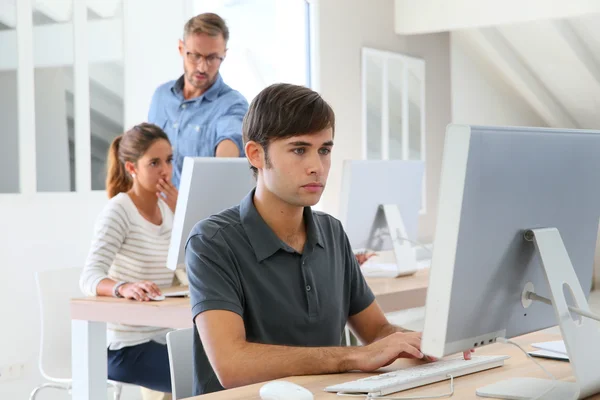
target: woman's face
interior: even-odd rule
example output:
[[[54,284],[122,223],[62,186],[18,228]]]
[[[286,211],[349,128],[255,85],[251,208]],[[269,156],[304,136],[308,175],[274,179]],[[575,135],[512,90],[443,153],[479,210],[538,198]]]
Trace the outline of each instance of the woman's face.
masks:
[[[135,173],[134,185],[136,184],[147,191],[156,192],[159,180],[170,181],[172,174],[172,168],[173,153],[172,148],[168,141],[163,139],[158,139],[152,144],[141,158],[134,164],[128,162],[127,169],[131,172]]]

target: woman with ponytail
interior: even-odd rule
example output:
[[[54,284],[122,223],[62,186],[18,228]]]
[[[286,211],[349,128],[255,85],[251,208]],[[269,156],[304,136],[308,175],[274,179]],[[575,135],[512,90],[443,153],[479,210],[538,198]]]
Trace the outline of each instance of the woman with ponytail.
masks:
[[[109,148],[106,185],[109,201],[96,222],[94,239],[80,281],[80,286],[85,295],[122,297],[139,301],[147,301],[162,294],[160,289],[173,285],[174,272],[166,268],[173,218],[178,192],[171,183],[173,151],[167,135],[156,125],[141,123],[114,140]],[[149,327],[108,324],[108,379],[134,384],[157,391],[171,393],[171,386],[168,357],[165,338],[168,329]]]

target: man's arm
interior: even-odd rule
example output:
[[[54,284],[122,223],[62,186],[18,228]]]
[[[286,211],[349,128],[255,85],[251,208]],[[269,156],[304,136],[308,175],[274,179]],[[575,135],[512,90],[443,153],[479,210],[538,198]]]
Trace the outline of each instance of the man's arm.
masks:
[[[348,323],[356,336],[365,344],[369,344],[384,338],[396,332],[403,333],[413,332],[401,327],[390,324],[376,301],[373,301],[370,306],[358,313],[349,317]]]
[[[215,156],[218,157],[240,157],[240,152],[237,144],[231,140],[228,139],[221,141],[218,145],[216,149]]]
[[[192,314],[206,355],[222,387],[228,388],[297,375],[332,373],[350,370],[372,371],[389,364],[399,357],[423,357],[419,350],[420,339],[404,334],[392,334],[368,346],[354,347],[293,347],[253,343],[247,341],[243,318],[243,288],[235,266],[237,262],[218,223],[210,218],[196,225],[186,245],[186,261],[192,307]],[[283,327],[290,330],[294,327]]]
[[[380,341],[395,334],[401,334],[407,337],[409,336],[417,340],[418,345],[417,349],[421,349],[421,333],[412,331],[401,327],[390,324],[375,300],[372,304],[362,311],[350,317],[348,321],[351,328],[354,333],[363,343],[368,344]],[[465,360],[470,360],[473,350],[463,352],[463,356]],[[433,360],[433,358],[428,359]]]
[[[391,363],[399,357],[423,358],[418,348],[421,340],[407,335],[392,335],[372,345],[357,347],[294,347],[253,343],[247,341],[243,321],[239,315],[229,311],[214,310],[201,313],[194,319],[208,359],[222,386],[226,389],[291,376],[336,373],[354,370],[373,371]]]
[[[218,118],[216,127],[217,131],[217,135],[215,153],[216,157],[235,157],[244,156],[243,152],[242,127],[243,119],[248,109],[248,106],[245,100],[233,104],[223,115]]]

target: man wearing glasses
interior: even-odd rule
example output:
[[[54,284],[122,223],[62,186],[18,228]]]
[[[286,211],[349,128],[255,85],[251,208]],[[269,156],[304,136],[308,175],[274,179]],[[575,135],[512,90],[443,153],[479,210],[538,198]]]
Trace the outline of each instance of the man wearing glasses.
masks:
[[[178,189],[184,156],[201,157],[237,157],[244,156],[241,132],[242,120],[248,109],[248,102],[240,93],[232,89],[223,82],[219,69],[226,55],[229,30],[224,20],[218,15],[211,13],[204,13],[192,18],[185,24],[183,39],[179,41],[179,51],[183,59],[184,73],[178,80],[168,82],[158,87],[153,96],[148,117],[148,121],[161,127],[167,134],[174,148],[174,164],[172,182]]]

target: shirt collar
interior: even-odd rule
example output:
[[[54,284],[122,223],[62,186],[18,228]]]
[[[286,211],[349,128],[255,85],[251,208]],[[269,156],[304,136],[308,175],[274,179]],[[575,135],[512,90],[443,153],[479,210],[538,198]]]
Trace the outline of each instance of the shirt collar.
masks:
[[[218,96],[224,84],[223,80],[220,74],[221,73],[217,73],[217,77],[215,81],[211,87],[202,95],[196,98],[189,100],[191,101],[198,100],[203,98],[209,101],[215,100]],[[174,83],[171,88],[171,92],[176,95],[183,97],[184,75],[181,75]]]
[[[253,201],[255,190],[254,188],[242,201],[240,205],[240,216],[243,227],[248,237],[257,259],[259,263],[268,258],[281,249],[289,249],[289,247],[277,236],[260,215],[255,206]],[[320,228],[315,220],[311,207],[305,207],[303,215],[307,229],[307,242],[313,245],[317,244],[321,247],[324,247]]]

